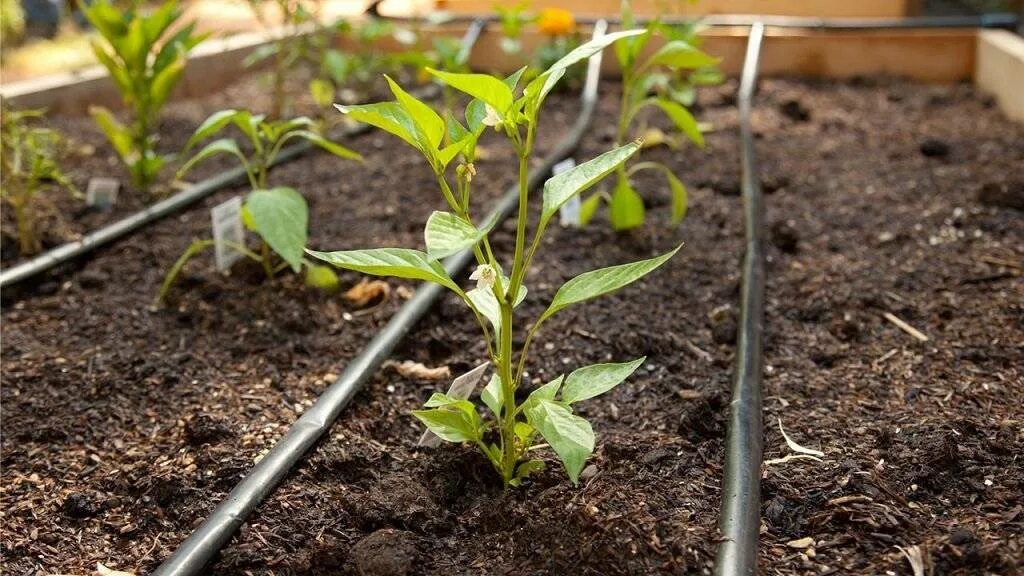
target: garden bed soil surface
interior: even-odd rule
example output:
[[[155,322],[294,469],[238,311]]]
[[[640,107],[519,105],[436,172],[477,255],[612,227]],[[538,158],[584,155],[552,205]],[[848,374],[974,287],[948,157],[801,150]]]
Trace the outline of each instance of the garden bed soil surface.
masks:
[[[788,454],[774,419],[779,418],[795,441],[824,451],[823,461],[795,460],[764,466],[762,569],[773,574],[910,572],[896,546],[919,546],[938,573],[1018,573],[1022,551],[1022,407],[1024,214],[1018,204],[1024,183],[1024,132],[968,87],[922,87],[895,80],[841,84],[776,79],[763,83],[755,115],[770,227],[765,389],[767,458]],[[649,203],[648,226],[629,234],[612,234],[601,220],[584,230],[554,230],[527,281],[530,293],[520,317],[533,318],[563,281],[583,271],[651,256],[686,241],[683,250],[659,271],[614,296],[565,311],[545,325],[529,369],[534,384],[589,363],[648,356],[644,366],[616,391],[579,407],[599,435],[597,452],[579,487],[571,487],[556,461],[521,489],[503,493],[486,461],[468,448],[416,449],[421,428],[407,413],[448,383],[407,378],[384,368],[352,403],[324,441],[254,515],[209,570],[216,574],[707,574],[717,545],[717,517],[742,248],[734,83],[702,94],[701,119],[714,123],[707,150],[652,148],[645,158],[667,161],[690,186],[691,212],[679,229],[668,228],[666,186],[654,176],[634,181]],[[11,573],[88,573],[97,563],[142,573],[150,571],[202,520],[401,303],[404,283],[392,281],[392,297],[369,313],[284,277],[268,287],[252,269],[222,279],[206,261],[194,263],[164,310],[147,310],[167,264],[209,224],[206,209],[223,195],[103,251],[60,283],[49,281],[3,307],[3,553]],[[440,205],[423,162],[382,134],[354,142],[368,159],[365,167],[317,155],[283,167],[271,178],[295,185],[311,199],[313,246],[330,249],[382,245],[418,246],[425,216]],[[477,329],[455,298],[445,297],[393,356],[465,372],[485,357]],[[585,159],[610,148],[617,87],[606,84],[595,123],[576,158]],[[494,143],[494,163],[480,165],[478,190],[495,199],[514,176],[496,160],[507,152]],[[544,128],[547,143],[564,133],[578,102],[567,96],[554,101]],[[892,313],[930,336],[920,343],[882,317]],[[514,232],[507,222],[497,233],[496,248],[506,254]]]

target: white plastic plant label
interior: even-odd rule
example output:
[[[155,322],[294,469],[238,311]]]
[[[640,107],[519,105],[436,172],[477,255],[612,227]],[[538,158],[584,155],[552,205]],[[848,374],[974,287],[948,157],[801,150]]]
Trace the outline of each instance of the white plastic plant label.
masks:
[[[214,241],[216,268],[222,272],[227,272],[234,263],[243,256],[235,247],[244,243],[244,232],[241,215],[242,201],[241,196],[236,196],[211,208],[211,216]]]
[[[87,206],[102,209],[106,209],[112,207],[116,202],[120,186],[120,181],[114,178],[102,177],[93,177],[88,182],[86,194],[86,200]]]
[[[560,223],[562,227],[580,227],[580,222],[581,200],[579,194],[575,194],[559,208]],[[570,157],[558,163],[553,167],[552,171],[554,175],[560,174],[572,169],[576,166],[575,160]]]

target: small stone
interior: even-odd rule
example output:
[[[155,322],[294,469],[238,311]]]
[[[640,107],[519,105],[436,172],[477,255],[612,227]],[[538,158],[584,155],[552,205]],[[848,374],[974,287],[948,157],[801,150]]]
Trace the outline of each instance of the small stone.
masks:
[[[110,277],[105,273],[93,270],[84,270],[79,276],[78,280],[79,284],[82,288],[91,290],[100,289],[104,287]]]
[[[811,115],[809,110],[797,99],[791,99],[782,103],[779,108],[780,112],[789,119],[798,122],[805,122],[809,120]]]
[[[230,435],[230,429],[225,421],[209,414],[203,413],[198,413],[186,422],[185,427],[185,433],[187,441],[192,445],[197,446],[215,441]]]
[[[949,540],[950,544],[957,546],[962,546],[973,543],[976,539],[975,535],[971,530],[961,527],[954,530],[950,535]]]
[[[800,239],[800,233],[791,219],[786,221],[778,221],[771,225],[770,232],[770,242],[786,254],[795,254],[798,250]]]
[[[62,506],[62,512],[67,516],[73,518],[86,518],[94,516],[101,511],[101,506],[95,502],[91,496],[84,493],[76,492],[68,495],[65,500]]]
[[[598,471],[597,467],[593,464],[591,464],[586,466],[580,474],[579,479],[583,481],[589,480],[597,475]]]
[[[920,151],[924,156],[932,158],[942,158],[947,156],[950,152],[950,145],[945,141],[935,138],[927,138],[920,143],[919,148]]]
[[[415,544],[415,538],[413,534],[406,531],[391,529],[382,529],[373,533],[356,543],[351,552],[351,556],[358,572],[362,576],[405,576],[411,572],[416,561],[418,553]]]

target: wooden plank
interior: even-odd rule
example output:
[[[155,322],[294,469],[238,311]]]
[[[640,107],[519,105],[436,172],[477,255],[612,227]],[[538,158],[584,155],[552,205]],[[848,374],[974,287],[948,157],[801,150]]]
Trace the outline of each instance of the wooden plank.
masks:
[[[1003,30],[982,30],[977,36],[977,56],[975,82],[980,89],[993,95],[1003,112],[1011,119],[1024,122],[1024,38]]]
[[[914,7],[913,0],[861,0],[841,2],[834,0],[633,0],[633,13],[640,17],[667,16],[698,16],[716,14],[755,14],[833,18],[897,17],[911,15]],[[595,17],[617,16],[620,12],[620,0],[529,0],[529,10],[534,11],[551,7],[566,9],[578,16]],[[490,0],[436,0],[437,9],[459,14],[485,15],[493,13],[495,4],[504,4]]]

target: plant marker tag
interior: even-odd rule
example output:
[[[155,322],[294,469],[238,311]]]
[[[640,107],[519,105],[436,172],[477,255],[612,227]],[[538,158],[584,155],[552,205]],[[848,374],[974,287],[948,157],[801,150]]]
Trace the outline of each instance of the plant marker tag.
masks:
[[[236,196],[211,208],[211,216],[214,241],[216,267],[218,271],[227,272],[234,263],[241,258],[242,254],[229,244],[240,245],[244,243],[244,231],[241,216],[242,201],[240,196]]]
[[[559,208],[560,225],[563,227],[572,227],[576,228],[580,227],[580,219],[581,203],[580,194],[574,195]],[[574,168],[576,164],[574,159],[570,157],[556,164],[552,169],[553,175],[558,175]]]
[[[481,380],[490,362],[485,362],[468,372],[454,379],[447,393],[448,397],[457,400],[463,400],[468,399]],[[435,448],[440,445],[441,439],[429,430],[426,430],[418,441],[417,445],[426,447]]]
[[[87,187],[86,196],[87,206],[102,209],[107,209],[113,206],[116,202],[120,186],[119,180],[113,178],[103,177],[94,177],[89,180]]]

